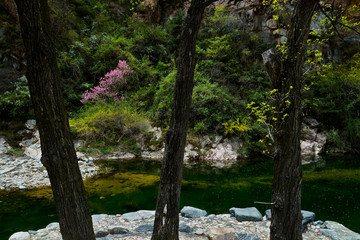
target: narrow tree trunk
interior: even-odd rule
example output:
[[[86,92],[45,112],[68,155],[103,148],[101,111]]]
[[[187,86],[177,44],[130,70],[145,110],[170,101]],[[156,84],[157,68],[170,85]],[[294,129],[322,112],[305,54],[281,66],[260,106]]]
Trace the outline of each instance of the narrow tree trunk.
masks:
[[[181,182],[185,143],[186,142],[187,128],[191,104],[195,64],[195,53],[196,37],[201,23],[202,15],[206,6],[214,1],[198,0],[192,0],[186,17],[184,29],[181,35],[179,55],[176,62],[177,68],[177,74],[175,86],[174,99],[171,120],[169,129],[166,135],[164,157],[162,163],[160,182],[156,210],[152,240],[174,240],[178,239],[179,213],[179,207]]]
[[[315,9],[319,0],[297,0],[295,5],[288,37],[286,58],[276,64],[281,65],[280,74],[275,74],[278,70],[269,71],[274,89],[278,89],[279,93],[283,96],[287,96],[291,104],[288,106],[280,98],[276,103],[277,112],[283,112],[276,117],[280,120],[286,112],[288,115],[284,122],[279,125],[275,133],[275,147],[276,153],[274,161],[274,173],[272,199],[273,204],[270,232],[270,240],[298,240],[302,239],[302,233],[301,224],[302,220],[301,209],[302,168],[300,156],[301,112],[301,92],[303,85],[303,78],[304,58],[311,20]],[[272,59],[279,59],[275,57]]]
[[[77,240],[81,239],[88,240],[95,239],[90,212],[88,206],[86,195],[80,171],[78,166],[76,154],[70,133],[70,130],[61,91],[54,46],[50,29],[50,18],[47,0],[16,0],[19,16],[23,39],[26,51],[27,59],[27,77],[32,100],[35,110],[38,129],[40,134],[42,155],[41,160],[47,170],[50,179],[59,220],[62,237],[66,240]]]

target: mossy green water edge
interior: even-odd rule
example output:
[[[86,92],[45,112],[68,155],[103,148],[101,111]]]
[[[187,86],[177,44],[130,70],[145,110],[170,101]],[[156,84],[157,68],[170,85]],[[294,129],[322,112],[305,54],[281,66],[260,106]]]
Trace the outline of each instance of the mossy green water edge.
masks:
[[[254,204],[254,201],[271,202],[272,160],[259,159],[255,160],[238,161],[236,165],[230,168],[220,169],[202,165],[184,169],[181,198],[181,207],[187,205],[204,209],[211,213],[228,213],[228,209],[232,207],[244,207],[255,206],[263,213],[269,206]],[[336,221],[355,231],[360,232],[358,221],[360,217],[360,207],[358,203],[360,196],[360,159],[356,157],[329,158],[304,166],[302,209],[316,212],[316,219]],[[85,184],[88,195],[90,208],[93,214],[100,213],[114,214],[135,211],[141,209],[155,209],[156,198],[160,172],[160,162],[138,159],[123,161],[111,160],[97,161],[104,171],[96,177],[86,180]],[[41,228],[53,221],[57,221],[55,208],[50,187],[23,191],[0,191],[0,220],[2,228],[0,230],[0,239],[7,239],[13,232]]]

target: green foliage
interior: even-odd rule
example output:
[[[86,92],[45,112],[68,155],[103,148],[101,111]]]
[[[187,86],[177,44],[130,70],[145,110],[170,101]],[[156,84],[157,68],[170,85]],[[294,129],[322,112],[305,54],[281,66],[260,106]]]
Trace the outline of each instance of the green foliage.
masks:
[[[122,143],[132,141],[132,137],[137,134],[146,132],[149,122],[144,115],[134,110],[124,101],[117,103],[96,102],[94,105],[88,105],[73,118],[70,119],[70,126],[74,135],[79,138],[86,140],[88,144],[102,145],[100,144],[113,146]]]
[[[318,74],[313,74],[310,79],[314,84],[307,100],[306,103],[308,114],[316,117],[320,122],[324,123],[327,128],[332,129],[344,129],[343,138],[350,143],[353,148],[358,149],[360,148],[360,133],[359,128],[360,110],[360,54],[355,54],[347,63],[339,65],[334,65],[325,69]]]
[[[190,118],[191,127],[194,127],[194,131],[202,131],[200,132],[219,130],[222,128],[221,124],[229,120],[240,112],[242,106],[238,103],[234,97],[230,95],[226,88],[222,87],[217,83],[213,83],[208,79],[203,76],[200,72],[195,72],[195,85],[193,91],[193,95],[192,108]],[[159,83],[159,89],[155,94],[153,107],[151,111],[153,120],[154,119],[162,125],[167,125],[169,122],[171,114],[171,106],[173,99],[173,95],[176,77],[176,71],[173,71]]]
[[[30,93],[28,87],[28,82],[25,76],[20,78],[14,84],[14,89],[10,91],[3,92],[0,96],[0,114],[2,118],[10,120],[13,119],[25,119],[31,115],[30,111],[31,105]]]
[[[339,149],[343,149],[345,147],[345,143],[340,136],[337,129],[332,129],[326,133],[326,143],[328,147],[334,147]]]

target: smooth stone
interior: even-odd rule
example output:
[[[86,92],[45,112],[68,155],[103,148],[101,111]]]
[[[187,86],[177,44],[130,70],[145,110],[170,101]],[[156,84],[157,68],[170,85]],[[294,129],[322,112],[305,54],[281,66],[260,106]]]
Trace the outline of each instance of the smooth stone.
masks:
[[[306,224],[307,224],[314,221],[315,217],[315,213],[309,211],[303,210],[301,210],[302,215],[303,219],[302,218],[303,231],[305,226],[306,228]],[[265,212],[266,218],[267,220],[271,220],[271,209],[267,209]]]
[[[37,231],[35,230],[28,230],[29,235],[30,234],[34,234],[32,235],[37,234]]]
[[[51,231],[55,230],[59,230],[60,228],[59,223],[58,222],[54,222],[49,224],[46,226],[46,230],[47,229]]]
[[[204,210],[203,210],[189,206],[185,206],[181,211],[181,216],[189,218],[196,218],[203,217],[207,215],[207,212]]]
[[[313,222],[313,225],[318,226],[323,224],[324,222],[320,220]]]
[[[190,233],[194,231],[194,229],[190,226],[183,223],[180,223],[179,226],[179,231],[182,232]]]
[[[95,231],[95,237],[104,237],[108,235],[109,233],[110,232],[103,230],[105,229],[100,229],[97,231]]]
[[[143,220],[151,218],[155,216],[155,211],[145,210],[140,210],[136,212],[124,213],[121,217],[127,221]]]
[[[47,229],[40,229],[37,231],[36,238],[42,239],[40,238],[43,238],[47,236],[49,232]]]
[[[17,232],[13,234],[12,234],[9,239],[10,240],[30,240],[30,234],[27,232]]]
[[[231,208],[230,210],[231,216],[237,218],[235,219],[241,222],[242,221],[262,221],[262,217],[263,218],[260,212],[254,207],[251,207],[247,208]]]
[[[320,229],[320,232],[326,236],[333,240],[360,240],[360,234],[352,231],[341,224],[336,222],[330,221],[325,221],[324,225],[328,228],[326,229]]]
[[[141,225],[134,229],[135,232],[151,232],[153,231],[153,227],[155,227],[151,224],[143,224],[145,225]]]
[[[303,228],[306,227],[306,224],[314,221],[315,217],[315,213],[313,212],[302,210],[301,211],[303,217],[302,222]]]
[[[265,215],[267,220],[271,220],[271,209],[267,209],[265,212]]]
[[[129,230],[125,228],[118,226],[109,226],[108,229],[109,233],[112,234],[125,234],[129,233]]]

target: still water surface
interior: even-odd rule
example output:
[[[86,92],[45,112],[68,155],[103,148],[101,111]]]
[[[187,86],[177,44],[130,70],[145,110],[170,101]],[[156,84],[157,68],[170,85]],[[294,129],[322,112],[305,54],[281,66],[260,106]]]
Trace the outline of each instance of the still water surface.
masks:
[[[237,165],[229,169],[219,169],[203,166],[184,169],[181,199],[181,207],[187,205],[205,209],[209,213],[227,213],[230,207],[245,207],[256,206],[263,214],[268,206],[254,204],[254,201],[271,202],[272,160],[255,160],[239,161]],[[348,156],[350,157],[327,158],[315,163],[304,166],[302,209],[316,212],[316,219],[337,221],[356,232],[360,232],[360,157]],[[129,212],[144,209],[155,209],[160,170],[159,161],[138,160],[127,161],[102,161],[98,162],[108,173],[99,175],[85,182],[90,208],[93,214],[102,213],[112,214]],[[39,229],[45,227],[48,223],[57,221],[56,213],[50,188],[12,192],[4,191],[0,192],[0,239],[7,239],[13,232]]]

